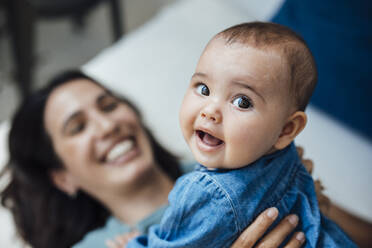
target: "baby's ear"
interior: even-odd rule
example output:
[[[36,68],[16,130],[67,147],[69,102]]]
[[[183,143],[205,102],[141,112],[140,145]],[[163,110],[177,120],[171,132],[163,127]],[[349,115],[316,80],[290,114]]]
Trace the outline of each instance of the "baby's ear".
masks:
[[[297,111],[289,117],[286,123],[283,128],[281,133],[277,141],[274,145],[274,147],[278,150],[282,149],[289,145],[295,138],[304,128],[307,122],[307,115],[302,111]]]

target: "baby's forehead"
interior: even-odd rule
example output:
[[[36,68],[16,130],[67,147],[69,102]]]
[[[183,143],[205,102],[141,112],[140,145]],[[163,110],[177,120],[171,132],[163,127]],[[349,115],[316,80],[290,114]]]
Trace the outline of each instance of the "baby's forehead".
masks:
[[[209,43],[212,53],[220,53],[220,59],[224,59],[223,53],[224,54],[226,50],[231,50],[230,54],[232,58],[229,58],[235,63],[246,63],[247,71],[259,73],[265,81],[267,81],[269,85],[274,86],[279,82],[286,82],[290,81],[290,70],[287,57],[281,50],[274,46],[256,46],[249,43],[236,42],[227,44],[226,39],[215,38]],[[287,84],[285,85],[281,85],[281,87],[288,87],[291,85]]]
[[[289,98],[290,82],[290,76],[287,62],[281,53],[274,48],[270,48],[264,49],[255,47],[249,44],[241,43],[240,42],[228,43],[223,39],[216,39],[211,41],[208,45],[209,47],[205,50],[211,55],[203,63],[205,67],[209,67],[211,63],[210,59],[216,59],[225,60],[225,65],[229,67],[230,79],[233,80],[242,81],[249,84],[263,94],[269,97],[284,95]],[[239,70],[233,70],[237,68]]]
[[[254,50],[255,52],[267,55],[270,55],[281,60],[281,62],[287,66],[288,57],[283,50],[282,46],[266,44],[268,45],[257,45],[253,43],[247,41],[243,42],[238,40],[233,42],[229,42],[226,38],[217,36],[210,40],[202,54],[208,51],[209,52],[218,53],[222,54],[225,50],[229,50],[234,51],[237,55],[241,55],[245,54],[245,52]]]

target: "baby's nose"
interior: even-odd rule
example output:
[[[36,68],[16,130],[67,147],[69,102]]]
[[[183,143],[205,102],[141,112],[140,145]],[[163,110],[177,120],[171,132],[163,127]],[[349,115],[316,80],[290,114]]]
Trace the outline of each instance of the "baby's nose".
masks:
[[[213,105],[209,105],[202,110],[200,114],[202,118],[206,118],[206,119],[215,123],[220,123],[222,120],[222,116],[221,112],[217,107]]]

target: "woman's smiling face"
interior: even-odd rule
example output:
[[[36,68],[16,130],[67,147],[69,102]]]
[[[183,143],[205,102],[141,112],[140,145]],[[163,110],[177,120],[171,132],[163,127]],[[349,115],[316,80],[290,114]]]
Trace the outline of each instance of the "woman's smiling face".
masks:
[[[102,195],[113,190],[129,190],[145,175],[154,167],[154,160],[150,143],[139,118],[132,108],[115,97],[98,85],[87,79],[77,79],[66,83],[55,89],[49,97],[45,108],[44,119],[46,130],[51,138],[55,151],[61,160],[68,175],[68,181],[72,186],[82,190],[98,198]]]

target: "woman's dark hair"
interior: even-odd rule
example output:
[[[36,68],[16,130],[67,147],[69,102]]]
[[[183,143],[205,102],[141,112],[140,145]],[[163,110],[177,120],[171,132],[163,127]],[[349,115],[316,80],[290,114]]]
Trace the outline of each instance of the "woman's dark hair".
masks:
[[[64,168],[54,149],[51,140],[44,126],[44,112],[47,99],[54,89],[65,83],[78,79],[88,79],[103,88],[98,82],[78,71],[67,71],[53,78],[46,87],[36,92],[24,100],[14,115],[8,141],[10,158],[1,176],[10,175],[10,182],[1,193],[1,204],[12,212],[19,235],[34,248],[65,248],[70,247],[83,238],[86,233],[104,225],[110,213],[102,204],[84,192],[80,192],[74,199],[55,187],[50,178],[50,172],[54,169]],[[148,128],[144,127],[153,149],[155,160],[162,170],[174,180],[181,175],[179,160],[159,144],[151,133]],[[136,107],[123,97],[118,97],[118,99],[132,107],[140,118],[140,113]]]

